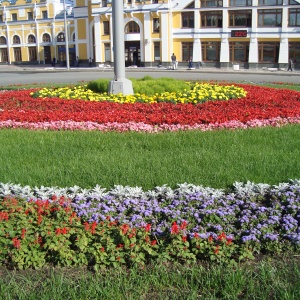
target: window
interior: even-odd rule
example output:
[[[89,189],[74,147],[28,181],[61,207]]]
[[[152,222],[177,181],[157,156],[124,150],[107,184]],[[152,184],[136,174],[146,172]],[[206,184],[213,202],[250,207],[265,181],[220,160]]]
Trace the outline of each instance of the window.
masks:
[[[13,44],[20,44],[20,37],[16,35],[14,35],[13,38]]]
[[[153,32],[157,32],[156,33],[160,32],[160,27],[159,18],[153,18]]]
[[[3,22],[3,16],[4,15],[0,14],[0,22]]]
[[[212,41],[214,42],[202,42],[202,60],[205,61],[219,62],[220,60],[220,51],[221,43],[217,41]]]
[[[28,37],[28,43],[36,43],[36,39],[34,35],[30,34]]]
[[[75,42],[76,40],[76,34],[74,32],[72,36],[72,41]]]
[[[153,5],[154,4],[157,4],[158,2],[158,0],[152,0]]]
[[[110,33],[110,25],[109,21],[103,21],[103,34],[105,35],[109,35]]]
[[[12,21],[17,21],[17,13],[12,13]]]
[[[7,43],[6,38],[3,36],[1,36],[0,39],[0,45],[6,45]]]
[[[258,4],[259,6],[263,6],[268,5],[268,6],[275,5],[281,5],[283,4],[283,0],[258,0]]]
[[[47,19],[48,18],[48,14],[47,11],[42,11],[42,19]]]
[[[188,61],[190,57],[194,56],[193,55],[193,42],[182,42],[182,60],[184,61]]]
[[[252,21],[252,14],[251,10],[237,10],[233,11],[229,11],[229,26],[234,27],[251,27]]]
[[[36,47],[28,47],[29,57],[29,61],[35,61],[37,60],[37,56]]]
[[[230,6],[252,6],[252,0],[230,0],[229,5]]]
[[[222,11],[204,11],[202,12],[201,13],[201,26],[204,27],[213,27],[222,28]]]
[[[248,61],[249,49],[249,42],[231,42],[229,43],[230,51],[230,60],[233,62],[246,62]]]
[[[107,0],[102,0],[102,7],[107,7]]]
[[[294,0],[289,0],[289,4],[292,5],[299,5],[299,2],[298,2]]]
[[[105,57],[105,62],[110,62],[111,60],[111,56],[110,45],[109,43],[105,43],[104,45]]]
[[[299,64],[300,60],[300,42],[289,42],[289,58],[291,58],[295,64],[297,61]]]
[[[33,20],[33,12],[27,12],[27,19],[29,20]]]
[[[126,34],[131,33],[140,33],[140,29],[138,24],[134,21],[130,21],[126,26],[125,28],[125,32]]]
[[[264,62],[271,63],[278,62],[279,52],[279,42],[259,42],[258,44],[259,58],[259,62]]]
[[[300,26],[300,9],[298,8],[292,8],[294,9],[289,9],[289,19],[288,26]]]
[[[65,42],[65,36],[63,32],[62,32],[58,34],[57,37],[57,42]]]
[[[161,61],[160,52],[160,42],[154,42],[154,61],[158,61],[159,62]]]
[[[201,7],[223,7],[223,1],[221,0],[201,0]]]
[[[181,13],[182,23],[182,28],[194,28],[194,12],[183,12]]]
[[[280,9],[276,9],[272,10],[258,10],[258,26],[265,27],[281,27],[282,15],[282,10]]]
[[[44,32],[43,37],[42,39],[44,43],[48,43],[51,42],[51,39],[49,34],[45,33]]]

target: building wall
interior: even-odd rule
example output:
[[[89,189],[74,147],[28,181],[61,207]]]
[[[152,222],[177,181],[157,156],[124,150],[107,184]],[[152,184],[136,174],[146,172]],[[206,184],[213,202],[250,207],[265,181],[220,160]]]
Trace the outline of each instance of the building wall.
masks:
[[[9,63],[22,64],[26,63],[35,64],[50,64],[54,57],[59,60],[59,52],[58,47],[65,47],[65,42],[61,42],[57,41],[58,34],[65,31],[63,14],[64,10],[63,4],[58,0],[35,1],[25,0],[12,0],[1,2],[0,7],[0,63]],[[75,44],[72,38],[72,32],[74,32],[74,24],[73,15],[70,19],[71,13],[70,2],[67,5],[67,20],[69,47],[73,48]],[[49,34],[51,40],[47,41],[43,41],[44,34]],[[16,35],[20,40],[14,39]],[[65,51],[62,59],[65,59]]]
[[[252,5],[242,6],[233,6],[233,0],[223,0],[223,6],[205,7],[203,0],[192,1],[188,0],[175,1],[167,0],[150,1],[124,0],[124,17],[123,26],[125,45],[125,54],[128,67],[133,61],[129,59],[135,48],[138,52],[138,65],[143,66],[161,65],[170,66],[171,56],[174,52],[181,67],[185,67],[190,55],[195,65],[200,61],[207,66],[226,67],[231,67],[233,62],[239,63],[241,68],[283,67],[287,65],[290,56],[294,59],[296,66],[300,66],[300,4],[291,0],[284,0],[275,5],[260,5],[262,0],[252,0]],[[66,60],[66,54],[62,52],[65,42],[57,40],[58,35],[65,31],[64,24],[63,4],[58,0],[31,1],[25,0],[9,0],[1,2],[0,8],[0,54],[0,63],[37,63],[44,64],[49,63],[49,55],[45,51],[50,51],[50,61],[54,56],[60,61]],[[113,25],[111,0],[76,0],[72,3],[67,3],[67,30],[68,42],[71,54],[71,61],[78,55],[80,61],[84,63],[91,57],[96,64],[113,64]],[[258,13],[263,10],[282,10],[280,26],[259,26],[261,18]],[[246,11],[251,11],[251,25],[232,25],[230,20],[231,11]],[[204,15],[210,12],[215,12],[221,15],[220,20],[221,24],[203,26]],[[130,22],[135,22],[139,32],[125,31],[125,30]],[[290,10],[296,10],[295,16],[298,18],[295,25],[290,25]],[[246,32],[246,36],[236,37],[231,36],[233,30],[241,30]],[[50,41],[43,41],[43,37],[46,33],[50,35]],[[32,59],[33,47],[36,51],[36,60]],[[28,40],[31,34],[36,38],[34,42]],[[204,24],[210,24],[208,16]],[[20,37],[17,44],[14,36]],[[155,30],[155,26],[159,26],[159,30]]]

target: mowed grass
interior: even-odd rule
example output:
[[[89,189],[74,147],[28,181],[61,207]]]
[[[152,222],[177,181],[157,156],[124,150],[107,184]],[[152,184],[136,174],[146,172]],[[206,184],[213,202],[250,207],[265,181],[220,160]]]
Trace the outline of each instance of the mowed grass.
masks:
[[[267,261],[263,261],[252,264],[234,267],[215,265],[195,265],[191,266],[181,265],[152,265],[144,269],[134,268],[130,270],[122,269],[109,270],[97,275],[84,270],[72,269],[45,269],[41,271],[35,271],[31,270],[18,272],[4,270],[0,279],[0,299],[37,300],[59,300],[63,299],[72,300],[112,300],[146,300],[153,299],[158,300],[175,299],[182,300],[187,299],[191,300],[200,299],[260,299],[300,299],[300,270],[299,261],[292,259],[275,259]]]
[[[258,128],[246,130],[228,130],[208,132],[185,132],[152,134],[131,132],[125,133],[116,133],[55,131],[0,130],[0,182],[10,182],[33,186],[56,186],[63,187],[77,185],[86,188],[91,188],[98,184],[103,187],[110,188],[117,184],[132,186],[140,186],[147,190],[165,184],[173,188],[179,183],[184,182],[217,188],[227,188],[236,181],[245,182],[249,180],[258,183],[276,184],[300,177],[300,125],[291,125],[278,128]]]

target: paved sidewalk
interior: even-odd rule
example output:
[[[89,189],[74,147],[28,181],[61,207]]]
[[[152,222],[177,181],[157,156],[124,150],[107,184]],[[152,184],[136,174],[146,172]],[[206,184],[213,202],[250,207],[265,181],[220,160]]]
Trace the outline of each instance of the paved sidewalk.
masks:
[[[292,72],[289,72],[286,70],[274,68],[252,69],[246,69],[234,70],[231,68],[222,68],[224,69],[216,68],[211,68],[207,67],[199,68],[194,68],[190,69],[186,68],[178,68],[177,70],[173,70],[168,67],[126,67],[126,71],[135,72],[150,70],[153,71],[188,72],[211,73],[232,73],[236,74],[240,73],[255,74],[262,74],[295,75],[300,75],[300,70],[296,70]],[[89,71],[93,72],[106,71],[113,71],[113,67],[108,66],[94,67],[70,67],[69,71],[66,67],[53,67],[45,65],[18,65],[0,64],[0,72],[51,72],[55,71],[68,72],[74,72]]]

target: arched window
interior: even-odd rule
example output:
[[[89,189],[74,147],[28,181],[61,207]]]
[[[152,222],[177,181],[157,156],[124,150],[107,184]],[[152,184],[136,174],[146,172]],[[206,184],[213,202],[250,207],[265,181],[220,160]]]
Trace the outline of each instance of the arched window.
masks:
[[[16,35],[14,35],[13,38],[13,44],[20,44],[21,42],[20,41],[20,37]]]
[[[48,33],[44,33],[42,39],[44,43],[48,43],[51,42],[51,39],[49,34]]]
[[[65,34],[62,32],[60,32],[57,36],[57,42],[65,42]]]
[[[125,29],[125,33],[140,33],[140,29],[138,24],[135,21],[131,21],[126,25]]]
[[[34,35],[30,34],[28,37],[28,43],[36,43],[36,39]]]
[[[0,45],[6,45],[7,43],[6,38],[3,36],[1,36],[0,39]]]

